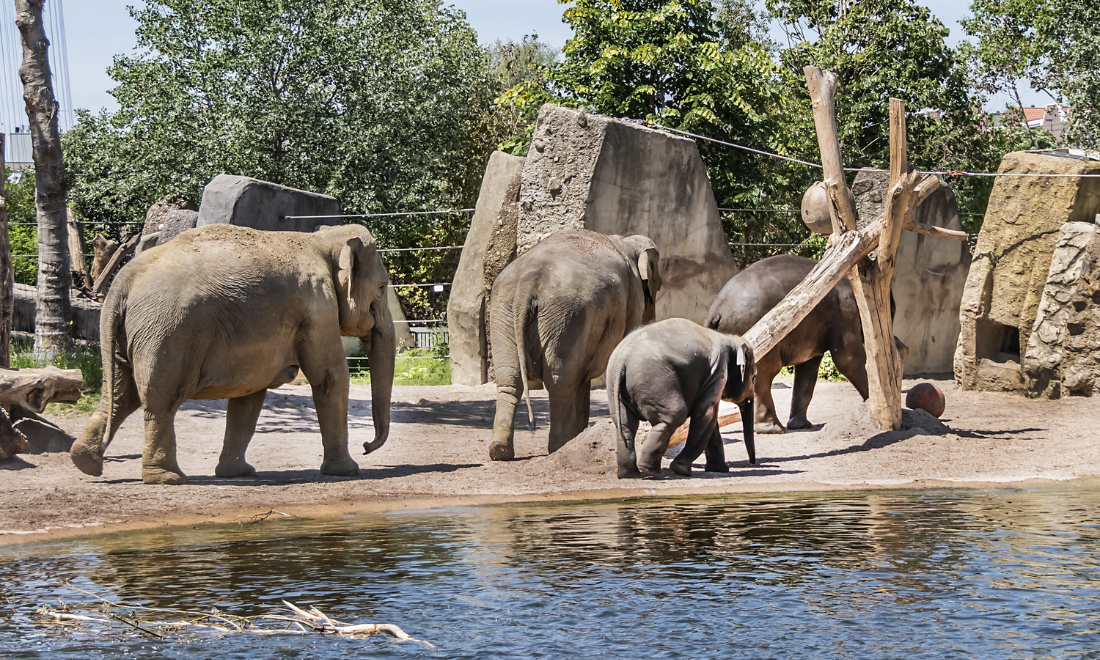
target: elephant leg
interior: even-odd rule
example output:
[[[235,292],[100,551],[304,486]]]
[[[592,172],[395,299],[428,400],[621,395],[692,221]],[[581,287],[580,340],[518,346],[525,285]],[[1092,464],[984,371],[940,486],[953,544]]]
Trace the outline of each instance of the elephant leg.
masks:
[[[794,387],[792,396],[791,415],[787,425],[788,429],[809,429],[813,426],[807,417],[807,410],[813,395],[818,376],[819,367],[823,357],[819,355],[795,367]]]
[[[714,429],[707,443],[705,450],[706,461],[704,470],[707,472],[713,472],[724,473],[729,472],[729,467],[726,461],[724,450],[724,443],[719,427],[715,424]]]
[[[254,434],[257,421],[268,391],[264,389],[249,395],[229,399],[227,409],[225,433],[222,452],[215,473],[217,477],[228,478],[246,476],[255,476],[256,470],[244,460],[247,448]]]
[[[672,435],[687,417],[685,416],[671,422],[659,422],[653,425],[642,447],[637,453],[636,466],[641,472],[653,476],[661,476],[661,462]]]
[[[310,382],[323,444],[324,456],[320,471],[322,475],[351,476],[358,474],[358,466],[349,454],[347,416],[350,385],[348,368],[339,337],[333,334],[327,342],[320,339],[304,346],[300,352],[302,356],[302,372]]]
[[[156,484],[177,485],[186,483],[187,479],[177,463],[176,438],[174,428],[174,418],[178,405],[166,409],[146,410],[144,415],[145,437],[142,461],[142,476],[144,484]]]
[[[115,368],[115,382],[112,402],[106,399],[107,391],[104,387],[104,396],[98,404],[81,435],[71,448],[70,457],[75,466],[86,474],[93,476],[102,476],[103,456],[113,437],[124,421],[133,413],[141,407],[141,401],[130,369],[116,363]],[[111,428],[107,430],[108,406],[113,406],[111,417]]]
[[[691,418],[688,435],[680,454],[673,460],[670,466],[671,470],[678,475],[691,477],[692,472],[692,464],[703,452],[717,430],[717,403],[693,414]]]
[[[522,393],[513,387],[497,387],[496,412],[493,425],[493,435],[489,450],[491,461],[511,461],[514,457],[514,418],[519,399],[517,395]]]
[[[572,401],[565,397],[553,397],[550,402],[551,410],[550,438],[548,445],[548,452],[552,453],[563,447],[568,442],[582,433],[588,426],[590,406],[590,389],[583,386],[578,387]],[[555,410],[559,412],[555,417]]]
[[[771,393],[773,380],[782,368],[782,363],[778,356],[778,350],[774,350],[762,360],[757,363],[757,377],[755,391],[755,429],[756,433],[775,434],[785,433],[785,429],[778,419],[776,414],[774,401]]]
[[[635,439],[640,421],[636,415],[620,403],[618,414],[612,409],[612,416],[617,434],[616,443],[617,475],[620,479],[640,476],[637,464],[637,459],[635,451]]]

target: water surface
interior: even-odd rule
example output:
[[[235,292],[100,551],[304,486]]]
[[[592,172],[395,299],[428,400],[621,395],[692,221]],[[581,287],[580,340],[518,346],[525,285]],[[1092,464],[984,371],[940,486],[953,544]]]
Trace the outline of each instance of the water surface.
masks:
[[[314,658],[431,656],[443,658],[525,657],[678,658],[1031,658],[1100,657],[1100,492],[944,492],[801,496],[764,496],[472,508],[360,516],[325,522],[297,521],[108,535],[72,541],[0,548],[0,658]],[[92,600],[64,586],[66,581],[106,597],[153,606],[259,614],[287,599],[353,623],[394,623],[438,648],[390,641],[386,638],[342,639],[318,635],[269,637],[186,633],[164,642],[121,628],[109,637],[37,624],[35,607]]]

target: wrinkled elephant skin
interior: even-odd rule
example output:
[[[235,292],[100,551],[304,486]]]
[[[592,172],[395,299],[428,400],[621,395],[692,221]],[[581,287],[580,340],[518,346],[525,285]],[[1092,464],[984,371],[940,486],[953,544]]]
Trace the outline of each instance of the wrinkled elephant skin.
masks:
[[[368,452],[380,447],[388,436],[395,349],[394,330],[385,297],[388,278],[372,236],[362,226],[331,227],[314,233],[268,232],[221,224],[186,231],[169,244],[145,251],[119,272],[102,307],[101,330],[104,379],[102,399],[70,454],[75,465],[86,474],[101,475],[103,455],[120,424],[139,408],[144,408],[143,482],[157,484],[181,484],[187,480],[177,464],[174,416],[181,404],[188,399],[228,399],[224,443],[215,475],[223,478],[256,474],[244,458],[268,389],[290,382],[301,371],[311,383],[324,450],[321,474],[349,476],[359,471],[349,453],[347,422],[349,375],[340,335],[360,337],[367,349],[372,375],[372,411],[376,438],[364,446]]]
[[[491,293],[490,312],[491,345],[498,400],[489,457],[493,460],[511,460],[514,456],[513,427],[516,408],[530,378],[542,380],[549,396],[550,414],[549,452],[557,450],[587,427],[590,407],[590,382],[603,376],[610,354],[629,331],[654,318],[654,301],[660,288],[659,255],[652,241],[643,236],[606,236],[587,230],[567,230],[553,234],[509,264],[496,279]]]
[[[706,450],[705,470],[709,472],[728,472],[723,442],[718,425],[718,407],[720,399],[737,403],[741,408],[746,449],[751,463],[755,464],[754,426],[751,413],[756,370],[751,346],[741,338],[713,331],[685,319],[674,318],[643,327],[627,336],[612,354],[606,372],[609,411],[616,429],[618,477],[660,476],[662,459],[673,433],[689,418],[690,424],[687,439],[681,452],[672,462],[671,471],[683,476],[691,476],[693,461]],[[652,426],[644,443],[636,450],[635,437],[641,420]]]

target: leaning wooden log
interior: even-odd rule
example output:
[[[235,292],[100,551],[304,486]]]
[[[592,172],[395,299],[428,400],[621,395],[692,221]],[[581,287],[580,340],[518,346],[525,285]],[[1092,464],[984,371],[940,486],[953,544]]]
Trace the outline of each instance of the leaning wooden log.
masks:
[[[671,437],[668,446],[671,447],[685,442],[687,438],[690,426],[690,420],[676,430]],[[718,428],[720,429],[729,425],[741,422],[742,418],[739,410],[726,415],[720,415],[718,421]]]
[[[99,298],[104,297],[108,282],[115,271],[125,257],[132,253],[141,237],[140,232],[132,237],[116,250],[107,264],[97,278],[92,289],[93,294]]]
[[[75,288],[90,290],[92,283],[85,263],[83,238],[74,214],[70,207],[67,212],[68,244],[71,264],[72,278],[72,283]]]
[[[107,238],[101,234],[97,234],[92,242],[94,254],[91,269],[89,275],[93,286],[119,246],[118,242]]]
[[[75,403],[79,400],[83,384],[82,372],[78,369],[65,370],[55,367],[13,370],[0,369],[0,406],[7,408],[18,406],[37,413],[41,413],[49,402]]]

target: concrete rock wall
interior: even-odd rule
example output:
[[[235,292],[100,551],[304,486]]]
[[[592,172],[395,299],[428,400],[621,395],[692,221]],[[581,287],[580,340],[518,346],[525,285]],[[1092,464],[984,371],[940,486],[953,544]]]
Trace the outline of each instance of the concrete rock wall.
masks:
[[[1037,316],[1061,227],[1068,222],[1091,222],[1100,208],[1100,179],[1065,177],[998,177],[995,181],[965,287],[960,312],[961,329],[954,360],[955,379],[966,389],[1024,392],[1025,384],[1021,366]],[[999,171],[1004,173],[1100,174],[1100,163],[1028,152],[1016,152],[1005,155]]]
[[[644,234],[653,240],[660,253],[660,272],[664,286],[656,299],[658,319],[682,317],[701,323],[719,290],[738,270],[722,226],[706,170],[694,141],[634,124],[547,104],[541,109],[529,153],[522,174],[517,231],[517,254],[521,254],[550,234],[569,228],[585,228],[606,234]]]
[[[334,197],[295,189],[243,176],[222,174],[215,177],[204,189],[197,226],[212,224],[230,224],[271,231],[292,231],[313,232],[318,226],[337,225],[343,223],[341,218],[290,218],[286,216],[333,216],[341,213],[340,204]]]
[[[1062,226],[1023,363],[1028,396],[1055,400],[1065,394],[1088,395],[1100,392],[1100,228],[1095,223],[1069,222]]]
[[[897,251],[896,266],[892,288],[895,303],[894,326],[895,335],[910,348],[904,370],[905,375],[950,372],[960,329],[959,313],[962,296],[971,261],[969,250],[964,242],[931,237],[903,230]],[[860,171],[852,185],[860,228],[883,216],[889,176],[886,172]],[[952,190],[944,185],[918,207],[915,221],[929,225],[962,231],[957,201]]]
[[[474,215],[464,244],[448,302],[447,316],[450,339],[451,380],[453,384],[476,386],[488,382],[490,362],[488,328],[488,297],[496,277],[515,256],[519,191],[524,159],[501,152],[494,152],[491,156],[482,182]]]

